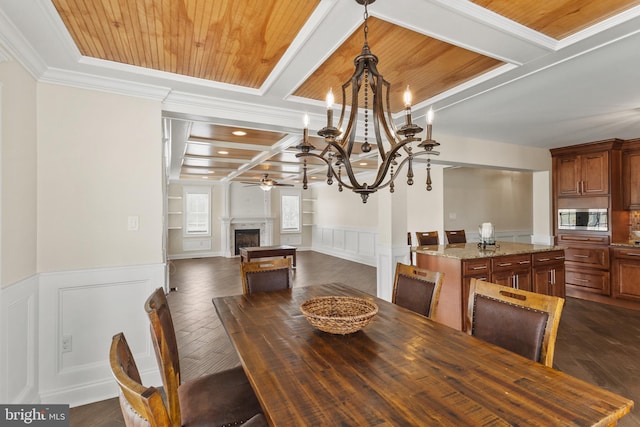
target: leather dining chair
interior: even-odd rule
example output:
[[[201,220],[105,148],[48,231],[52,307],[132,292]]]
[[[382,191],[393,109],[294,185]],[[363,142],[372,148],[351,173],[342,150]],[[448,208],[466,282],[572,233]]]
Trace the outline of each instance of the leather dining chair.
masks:
[[[449,244],[462,243],[466,243],[466,235],[464,230],[445,230],[446,238],[447,236],[447,241]]]
[[[428,232],[416,232],[417,239],[420,246],[429,245],[439,245],[439,235],[438,231],[430,231]]]
[[[241,262],[241,274],[242,278],[243,294],[248,295],[259,292],[266,292],[291,288],[292,287],[291,270],[291,258],[283,258],[265,261]]]
[[[144,304],[150,321],[152,339],[165,391],[169,416],[173,427],[196,425],[233,425],[245,423],[253,418],[254,425],[268,425],[263,416],[255,417],[263,411],[241,366],[207,375],[182,383],[181,378],[180,363],[176,336],[172,318],[164,290],[158,287]]]
[[[140,375],[132,353],[123,333],[117,333],[112,339],[109,355],[109,359],[112,373],[119,387],[119,401],[126,426],[146,426],[171,427],[171,422],[160,391],[154,387],[146,387],[142,385]]]
[[[486,341],[543,364],[549,367],[553,367],[555,344],[561,314],[564,303],[564,299],[554,296],[540,294],[508,287],[475,279],[471,279],[466,322],[467,333]]]
[[[394,285],[392,295],[392,302],[398,305],[418,313],[427,317],[433,317],[436,312],[439,300],[440,293],[444,277],[444,273],[432,271],[400,263],[396,263]]]

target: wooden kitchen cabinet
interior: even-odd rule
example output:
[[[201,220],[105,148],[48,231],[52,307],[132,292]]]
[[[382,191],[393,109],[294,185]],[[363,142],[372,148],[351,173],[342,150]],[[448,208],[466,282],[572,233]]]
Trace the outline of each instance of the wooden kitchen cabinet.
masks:
[[[620,150],[625,141],[618,139],[609,139],[609,140],[552,149],[551,150],[553,165],[554,199],[569,197],[581,197],[604,196],[612,194],[612,187],[617,188],[620,170]],[[617,177],[613,183],[611,177]]]
[[[611,270],[613,287],[612,293],[615,298],[640,301],[640,248],[612,247],[611,251],[612,255],[612,266]]]
[[[565,298],[565,255],[563,250],[543,253],[536,253],[532,255],[533,287],[533,292]]]
[[[492,268],[491,281],[498,284],[528,291],[532,291],[531,268],[531,254],[520,254],[516,255],[503,256],[492,258]]]
[[[565,155],[557,157],[555,170],[556,176],[557,195],[562,197],[567,196],[586,196],[605,195],[609,193],[609,156],[607,151],[590,153]]]
[[[640,139],[628,143],[623,150],[622,155],[623,194],[623,204],[625,209],[640,209]]]
[[[610,290],[609,269],[610,263],[608,246],[602,245],[579,244],[583,242],[592,240],[591,236],[571,235],[575,238],[573,245],[565,247],[565,283],[569,286],[581,291],[606,295],[610,295]],[[569,239],[565,239],[565,245]]]

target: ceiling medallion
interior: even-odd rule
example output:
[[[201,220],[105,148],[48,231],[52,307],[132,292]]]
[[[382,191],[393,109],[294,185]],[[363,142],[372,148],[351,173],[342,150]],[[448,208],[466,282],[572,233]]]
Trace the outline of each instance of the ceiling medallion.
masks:
[[[427,156],[427,171],[426,188],[429,192],[433,188],[430,173],[430,155],[440,155],[434,148],[441,145],[432,138],[433,109],[428,110],[426,137],[424,141],[414,136],[424,130],[411,121],[411,94],[408,87],[404,94],[405,114],[406,122],[398,130],[393,122],[389,102],[390,83],[385,80],[377,69],[378,58],[370,50],[367,39],[368,33],[368,13],[367,6],[376,0],[355,0],[364,6],[364,44],[361,54],[354,59],[355,71],[351,78],[342,85],[342,108],[337,127],[333,124],[333,94],[331,89],[327,96],[327,125],[318,131],[318,135],[325,139],[327,146],[320,154],[312,153],[316,148],[309,143],[308,130],[308,120],[306,116],[302,143],[295,148],[301,150],[295,156],[304,158],[303,188],[307,189],[307,157],[315,157],[327,163],[327,184],[332,185],[334,178],[338,183],[338,190],[343,192],[343,187],[350,189],[361,196],[363,203],[367,202],[369,195],[387,186],[394,193],[394,181],[399,171],[408,163],[407,184],[413,185],[413,159],[417,156]],[[355,175],[352,164],[358,164],[372,150],[372,143],[377,145],[378,165],[377,175],[372,183],[360,183]],[[361,147],[362,155],[354,152],[360,100],[362,100],[363,132],[364,141]],[[348,123],[343,127],[346,111],[346,93],[350,93],[351,101]],[[411,143],[420,142],[417,147],[422,150],[413,153]],[[348,179],[343,179],[342,172],[343,168]],[[406,157],[398,164],[399,158],[403,156],[402,151]]]

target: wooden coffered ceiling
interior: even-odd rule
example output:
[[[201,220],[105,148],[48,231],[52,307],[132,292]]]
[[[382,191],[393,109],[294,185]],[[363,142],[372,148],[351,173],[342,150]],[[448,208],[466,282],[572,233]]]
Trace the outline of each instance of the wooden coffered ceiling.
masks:
[[[55,11],[81,57],[136,67],[125,70],[153,77],[158,75],[146,71],[160,72],[165,81],[176,80],[175,92],[185,91],[186,82],[202,87],[203,95],[224,104],[224,100],[257,106],[273,111],[308,111],[322,118],[322,102],[329,87],[338,90],[353,72],[353,58],[360,53],[363,42],[363,8],[352,0],[52,0]],[[450,106],[457,103],[461,93],[477,86],[477,95],[488,91],[483,86],[493,76],[530,66],[546,56],[558,54],[566,40],[623,14],[640,4],[640,0],[474,0],[470,2],[459,0],[379,0],[369,6],[369,45],[379,59],[379,68],[391,85],[390,102],[395,113],[402,109],[402,91],[410,85],[417,111],[451,98]],[[171,123],[172,153],[172,179],[257,180],[267,171],[272,178],[298,183],[301,177],[300,161],[294,156],[301,126],[283,119],[282,126],[253,122],[237,107],[239,117],[185,112],[165,115]],[[370,158],[360,168],[370,171],[375,161]],[[324,169],[317,167],[312,175],[323,180]],[[312,143],[321,148],[325,142],[315,137]],[[245,135],[235,136],[232,131],[243,131]]]

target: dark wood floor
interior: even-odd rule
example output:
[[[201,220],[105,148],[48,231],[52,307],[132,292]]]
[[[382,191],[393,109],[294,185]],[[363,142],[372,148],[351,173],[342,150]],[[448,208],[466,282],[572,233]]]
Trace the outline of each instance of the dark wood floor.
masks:
[[[554,367],[582,379],[630,398],[640,406],[640,312],[571,298],[567,298],[560,325],[557,341]],[[212,297],[242,293],[238,259],[208,258],[174,261],[171,267],[171,287],[178,287],[168,297],[178,337],[183,378],[187,380],[211,372],[239,365],[239,361],[216,314],[211,301]],[[376,294],[376,268],[312,252],[298,252],[297,267],[294,276],[294,286],[304,286],[335,281],[341,281],[371,294]],[[91,426],[124,426],[116,398],[70,409],[70,427]],[[640,410],[635,410],[620,421],[618,425],[623,427],[640,425]]]

